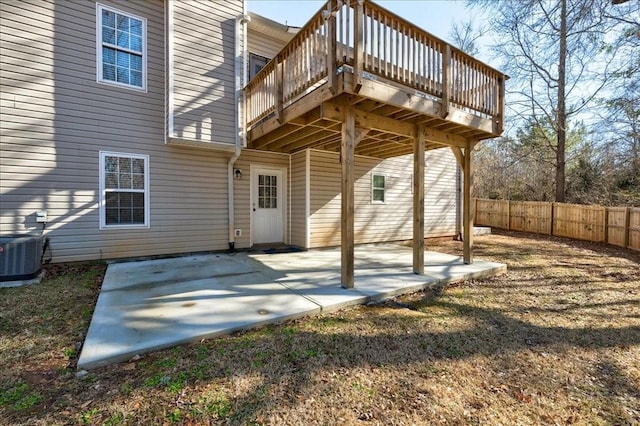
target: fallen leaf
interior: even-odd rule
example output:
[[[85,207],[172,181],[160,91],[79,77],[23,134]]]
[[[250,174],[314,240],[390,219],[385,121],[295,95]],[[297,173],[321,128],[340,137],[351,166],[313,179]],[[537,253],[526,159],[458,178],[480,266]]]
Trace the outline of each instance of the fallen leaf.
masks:
[[[531,396],[527,395],[522,391],[516,391],[515,394],[516,398],[521,401],[526,403],[530,403],[532,400]]]

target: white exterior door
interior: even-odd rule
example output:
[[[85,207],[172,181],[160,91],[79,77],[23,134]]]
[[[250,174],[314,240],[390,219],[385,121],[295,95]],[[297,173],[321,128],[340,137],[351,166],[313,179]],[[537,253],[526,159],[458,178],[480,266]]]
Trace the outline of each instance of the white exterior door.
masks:
[[[251,205],[252,209],[252,238],[253,244],[276,243],[282,243],[284,240],[284,215],[283,196],[284,182],[282,170],[256,168],[252,170],[252,201]]]

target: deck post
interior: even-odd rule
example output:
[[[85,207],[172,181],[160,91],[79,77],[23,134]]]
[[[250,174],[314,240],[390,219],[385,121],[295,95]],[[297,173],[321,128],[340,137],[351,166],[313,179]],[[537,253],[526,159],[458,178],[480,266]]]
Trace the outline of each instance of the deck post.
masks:
[[[425,159],[425,137],[423,125],[417,128],[417,133],[414,138],[413,181],[413,273],[423,275],[424,273],[424,251],[425,247],[424,240],[424,181]]]
[[[446,44],[442,57],[442,104],[441,117],[446,118],[449,113],[449,104],[451,92],[450,89],[451,83],[450,79],[451,73],[450,69],[451,59],[451,46],[448,44]]]
[[[335,5],[335,1],[329,1],[327,14],[328,24],[327,29],[328,33],[327,42],[327,58],[326,62],[327,66],[327,72],[328,84],[331,94],[336,94],[337,92],[336,59],[337,51],[336,17],[333,9]]]
[[[283,103],[284,95],[284,83],[283,66],[282,62],[278,61],[276,65],[276,101],[277,119],[280,124],[284,123]]]
[[[364,67],[364,18],[365,20],[364,11],[364,0],[356,0],[354,8],[354,65],[353,69],[354,77],[354,87],[353,89],[355,93],[359,92],[362,86],[363,80],[362,76]]]
[[[504,131],[504,121],[505,99],[505,78],[501,76],[498,80],[499,87],[498,90],[498,109],[499,113],[497,119],[497,133],[500,134]]]
[[[341,147],[341,257],[341,283],[344,288],[354,288],[354,171],[354,153],[356,142],[355,115],[351,106],[345,109],[344,120],[342,124]]]
[[[464,156],[464,164],[463,171],[464,175],[463,188],[463,220],[464,224],[463,235],[463,258],[465,264],[473,264],[473,227],[474,215],[471,201],[472,183],[473,176],[472,167],[472,157],[473,145],[472,141],[467,141]]]

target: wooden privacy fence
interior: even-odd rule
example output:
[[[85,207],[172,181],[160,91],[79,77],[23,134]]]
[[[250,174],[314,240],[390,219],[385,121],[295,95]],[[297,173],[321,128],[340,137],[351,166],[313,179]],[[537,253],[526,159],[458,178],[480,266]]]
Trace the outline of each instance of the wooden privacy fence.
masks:
[[[624,207],[608,207],[579,205],[549,202],[514,201],[500,200],[475,199],[475,224],[503,229],[552,235],[597,242],[603,242],[636,250],[640,250],[640,208]]]

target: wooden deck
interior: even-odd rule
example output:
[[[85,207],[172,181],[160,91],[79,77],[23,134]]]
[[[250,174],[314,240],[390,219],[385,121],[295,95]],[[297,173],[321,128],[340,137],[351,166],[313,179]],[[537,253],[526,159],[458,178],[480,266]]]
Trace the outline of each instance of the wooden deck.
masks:
[[[463,173],[463,221],[464,263],[473,263],[473,210],[471,204],[473,147],[482,140],[502,134],[504,115],[504,85],[506,76],[368,0],[330,0],[249,83],[245,89],[247,136],[247,148],[292,153],[310,148],[340,152],[341,176],[341,278],[343,287],[354,288],[354,174],[355,154],[383,158],[413,153],[413,272],[424,274],[424,150],[447,146],[451,148]]]
[[[339,152],[346,110],[353,110],[356,127],[367,130],[355,148],[355,154],[384,158],[413,152],[413,143],[419,132],[425,136],[425,149],[449,146],[464,148],[468,142],[474,143],[502,134],[504,112],[504,84],[506,76],[368,0],[352,1],[330,0],[245,88],[248,148],[290,153],[310,148]]]

